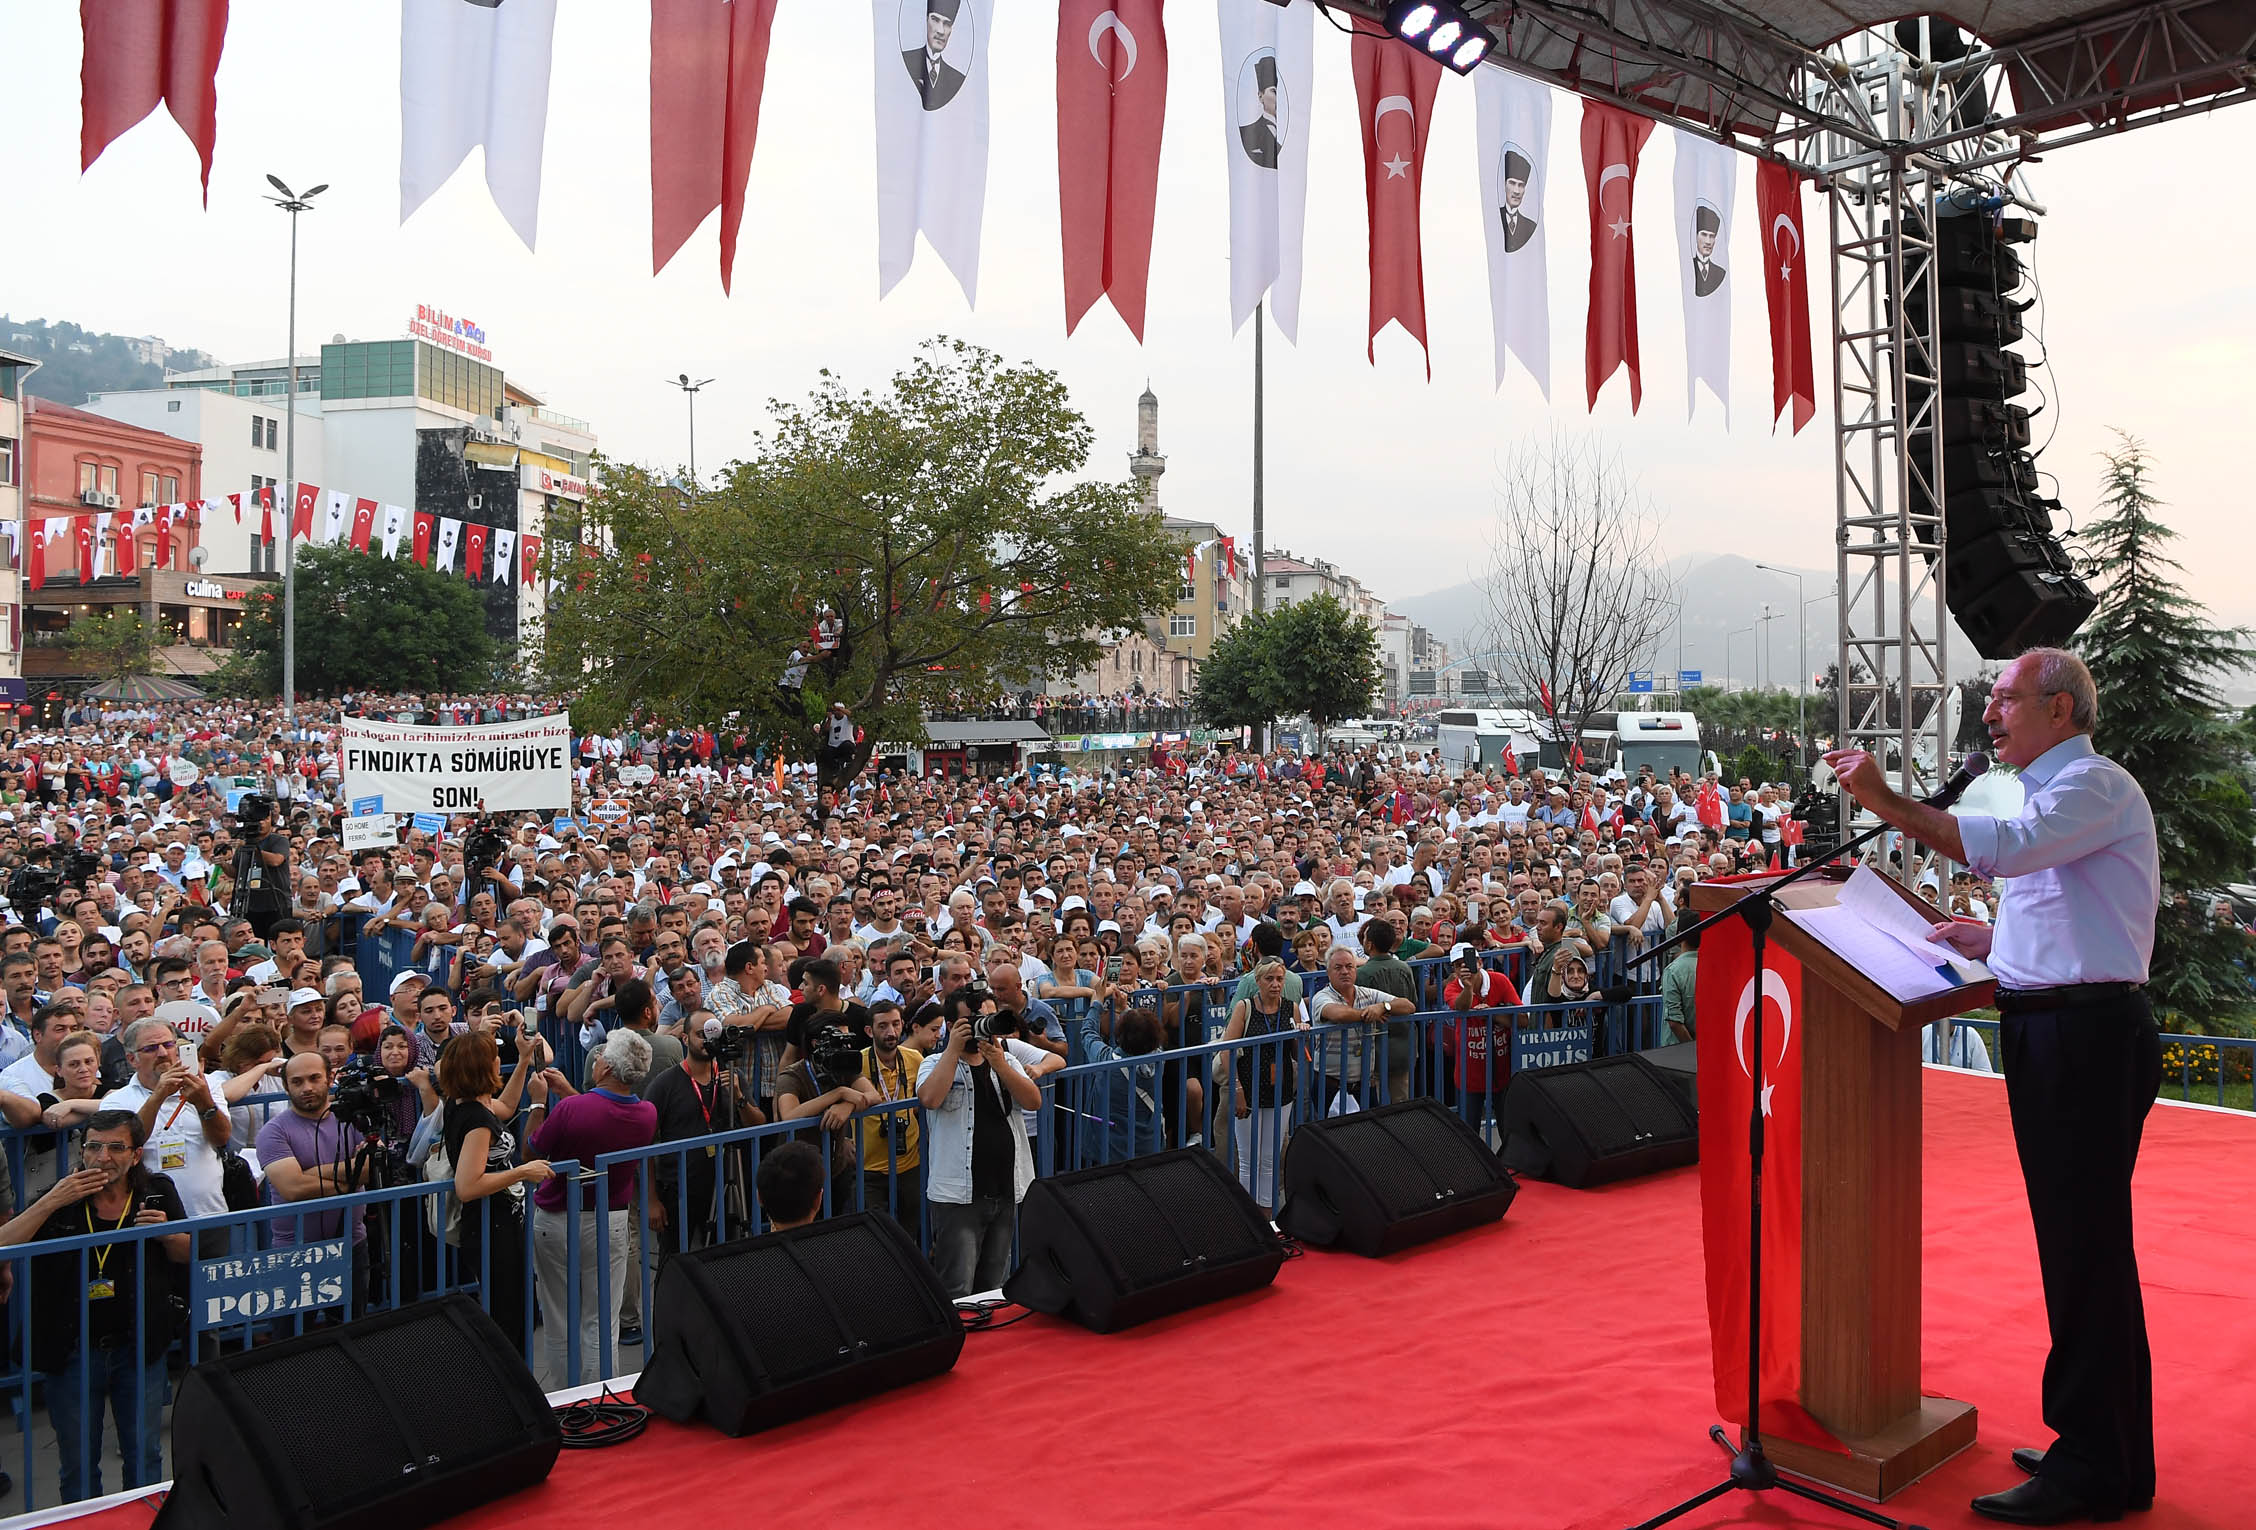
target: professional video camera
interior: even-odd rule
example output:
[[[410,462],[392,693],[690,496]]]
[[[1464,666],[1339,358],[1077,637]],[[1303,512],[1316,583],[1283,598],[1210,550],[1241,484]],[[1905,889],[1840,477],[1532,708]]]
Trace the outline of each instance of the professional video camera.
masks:
[[[465,879],[475,884],[486,868],[498,865],[508,846],[507,836],[492,815],[481,815],[464,840]]]
[[[22,925],[36,931],[41,910],[51,905],[64,883],[62,872],[34,861],[17,868],[9,878],[6,889],[7,899]]]
[[[371,1054],[354,1054],[341,1068],[332,1089],[331,1106],[339,1118],[371,1139],[388,1139],[396,1121],[393,1105],[407,1089],[403,1081],[384,1071]]]
[[[258,793],[247,793],[239,799],[235,810],[238,835],[247,837],[260,833],[273,814],[274,806],[270,799]]]
[[[1790,816],[1806,826],[1808,839],[1817,844],[1831,845],[1840,839],[1840,799],[1837,792],[1806,783],[1792,804]]]
[[[749,1048],[751,1027],[729,1026],[717,1018],[708,1018],[702,1032],[702,1042],[705,1053],[713,1062],[724,1068],[733,1066],[743,1057]]]
[[[830,1088],[838,1088],[850,1083],[861,1073],[862,1043],[854,1032],[845,1026],[831,1025],[818,1029],[809,1040],[808,1061],[819,1082]]]

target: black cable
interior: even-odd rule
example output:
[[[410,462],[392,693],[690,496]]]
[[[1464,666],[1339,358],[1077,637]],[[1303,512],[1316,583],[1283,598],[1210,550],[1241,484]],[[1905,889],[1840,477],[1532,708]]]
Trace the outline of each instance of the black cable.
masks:
[[[996,1314],[1016,1304],[997,1299],[958,1306],[958,1315],[966,1333],[1001,1330],[1032,1316],[1032,1309],[1023,1309],[1015,1316],[997,1322]]]
[[[606,1384],[599,1397],[555,1407],[553,1412],[562,1436],[562,1447],[569,1449],[592,1449],[622,1444],[644,1433],[653,1414],[652,1410],[621,1397]]]

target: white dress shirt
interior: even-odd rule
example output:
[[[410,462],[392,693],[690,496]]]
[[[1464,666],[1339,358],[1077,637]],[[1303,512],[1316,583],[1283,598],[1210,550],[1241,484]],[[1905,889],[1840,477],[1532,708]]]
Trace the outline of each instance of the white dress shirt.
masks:
[[[2123,767],[2095,753],[2089,735],[2076,735],[2047,750],[2020,773],[2028,797],[2014,818],[1961,814],[1959,824],[1968,865],[1980,875],[2011,879],[2000,898],[1989,965],[2004,987],[2020,989],[2084,983],[2147,981],[2160,893],[2158,846],[2151,810],[2142,789]]]

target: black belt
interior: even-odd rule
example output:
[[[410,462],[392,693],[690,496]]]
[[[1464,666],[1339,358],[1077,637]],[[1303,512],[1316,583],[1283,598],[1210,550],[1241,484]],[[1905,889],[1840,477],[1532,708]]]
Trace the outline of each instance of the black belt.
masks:
[[[2121,1001],[2143,993],[2144,984],[2131,982],[2101,982],[2023,989],[1997,988],[1995,998],[2000,1013],[2084,1007]]]

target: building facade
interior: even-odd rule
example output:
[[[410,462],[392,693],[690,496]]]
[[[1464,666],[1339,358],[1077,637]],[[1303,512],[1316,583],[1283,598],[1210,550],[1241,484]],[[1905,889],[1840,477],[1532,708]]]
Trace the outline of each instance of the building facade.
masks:
[[[202,540],[210,515],[169,522],[158,514],[163,507],[206,499],[201,448],[197,443],[92,412],[33,398],[23,410],[24,455],[22,676],[35,689],[95,679],[93,663],[69,647],[74,623],[118,609],[136,610],[161,634],[153,668],[157,673],[193,677],[217,668],[231,654],[247,601],[260,587],[248,576],[205,573],[209,557]]]
[[[0,603],[6,604],[5,620],[0,622],[0,640],[6,644],[0,655],[0,700],[20,705],[27,697],[21,659],[24,618],[22,607],[23,552],[26,547],[23,484],[27,466],[22,423],[25,381],[40,363],[30,357],[0,349],[0,534],[6,538],[5,566],[0,568]]]

